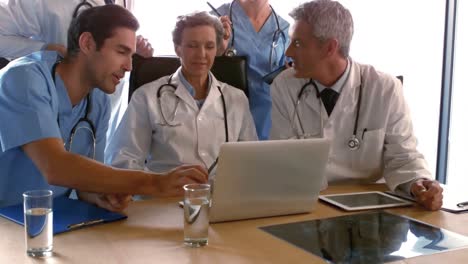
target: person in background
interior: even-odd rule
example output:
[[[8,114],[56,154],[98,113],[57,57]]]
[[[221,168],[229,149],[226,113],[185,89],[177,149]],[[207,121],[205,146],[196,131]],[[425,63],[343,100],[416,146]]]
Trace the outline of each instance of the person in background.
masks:
[[[139,26],[138,21],[129,11],[117,5],[105,5],[84,10],[79,16],[72,20],[68,33],[68,42],[66,55],[64,59],[54,51],[39,51],[13,61],[0,71],[0,111],[2,119],[0,123],[0,200],[0,207],[21,203],[23,191],[38,189],[51,189],[55,196],[66,195],[71,187],[76,189],[80,198],[116,212],[125,208],[130,200],[130,194],[151,194],[159,196],[179,196],[183,194],[182,185],[197,182],[207,182],[207,171],[200,166],[190,165],[181,166],[165,173],[154,173],[116,169],[102,164],[109,116],[109,99],[106,95],[114,92],[124,73],[132,69],[132,56],[135,52],[136,42],[135,33]]]
[[[248,72],[249,102],[251,112],[253,116],[258,136],[262,140],[268,139],[271,126],[271,107],[270,86],[263,79],[267,74],[285,65],[286,61],[284,54],[286,48],[289,40],[288,35],[289,24],[275,12],[268,0],[235,0],[230,3],[224,4],[217,9],[217,12],[222,15],[221,20],[227,33],[218,54],[233,55],[234,51],[236,55],[247,57]]]
[[[181,67],[174,73],[144,85],[134,92],[127,110],[106,151],[106,163],[120,168],[143,169],[157,172],[168,170],[185,163],[196,164],[208,168],[214,168],[221,145],[225,142],[257,140],[254,123],[248,107],[248,102],[244,92],[227,84],[218,81],[210,71],[213,65],[216,53],[224,34],[222,25],[219,19],[205,12],[197,12],[186,15],[179,16],[172,34],[175,51],[181,62]]]
[[[57,51],[63,58],[66,54],[67,34],[68,28],[73,17],[74,17],[82,11],[92,6],[101,6],[107,4],[113,4],[115,0],[8,0],[7,3],[0,3],[0,57],[11,59],[15,59],[40,50],[50,50]],[[109,138],[115,130],[128,102],[127,94],[128,93],[126,84],[130,76],[126,75],[124,81],[120,82],[116,89],[116,92],[110,95],[111,101],[110,100],[111,116],[107,137]],[[153,49],[150,43],[143,36],[137,36],[137,42],[136,53],[145,58],[153,56]]]
[[[356,62],[349,55],[351,41],[354,29],[352,16],[349,11],[336,1],[324,0],[308,1],[294,9],[290,14],[295,22],[290,33],[291,42],[285,54],[292,58],[294,67],[282,72],[272,83],[272,122],[271,139],[323,137],[332,141],[326,173],[327,183],[372,183],[384,180],[392,191],[400,191],[412,196],[427,209],[436,210],[442,207],[443,190],[437,181],[432,180],[423,155],[417,151],[417,141],[413,131],[409,108],[404,99],[401,82],[393,76],[377,71],[374,67]]]

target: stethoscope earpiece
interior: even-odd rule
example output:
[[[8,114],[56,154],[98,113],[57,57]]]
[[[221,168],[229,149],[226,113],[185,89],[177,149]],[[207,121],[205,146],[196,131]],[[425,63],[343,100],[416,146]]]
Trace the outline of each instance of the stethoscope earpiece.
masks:
[[[349,150],[358,150],[360,147],[360,142],[358,138],[354,135],[349,139],[348,143],[348,147],[351,149]]]

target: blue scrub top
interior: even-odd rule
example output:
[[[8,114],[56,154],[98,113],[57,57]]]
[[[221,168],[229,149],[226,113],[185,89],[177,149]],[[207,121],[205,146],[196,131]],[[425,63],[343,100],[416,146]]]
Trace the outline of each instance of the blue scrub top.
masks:
[[[36,189],[50,189],[54,192],[54,196],[62,195],[67,192],[68,188],[50,185],[22,149],[22,145],[45,138],[60,138],[65,142],[69,141],[71,129],[86,113],[86,98],[73,107],[63,82],[57,74],[55,84],[50,72],[58,57],[57,52],[45,51],[40,51],[13,61],[0,71],[0,115],[2,119],[0,126],[0,207],[21,203],[23,192]],[[110,112],[109,97],[98,89],[94,89],[92,93],[90,119],[96,128],[96,154],[95,159],[102,162]],[[73,139],[72,152],[92,158],[92,134],[85,129],[78,129]],[[86,123],[80,122],[78,127],[88,127]]]
[[[285,58],[284,54],[289,42],[288,30],[289,28],[289,23],[278,15],[279,27],[284,34],[277,34],[277,44],[272,52],[273,35],[278,28],[273,12],[269,17],[259,32],[256,32],[248,17],[238,2],[233,0],[232,7],[232,21],[234,29],[234,46],[239,56],[246,56],[248,60],[248,72],[249,98],[250,109],[253,116],[259,139],[262,140],[268,139],[271,126],[271,105],[270,86],[262,80],[264,76],[285,64]],[[226,3],[218,8],[219,14],[229,16],[229,11],[230,3]],[[274,55],[273,56],[270,64],[270,54]],[[230,39],[229,45],[232,43]]]

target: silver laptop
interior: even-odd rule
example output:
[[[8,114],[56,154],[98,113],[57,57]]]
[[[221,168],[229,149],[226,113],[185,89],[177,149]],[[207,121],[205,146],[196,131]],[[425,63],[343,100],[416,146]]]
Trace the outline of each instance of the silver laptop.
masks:
[[[213,186],[212,203],[210,210],[210,222],[217,222],[264,217],[309,212],[313,210],[322,184],[329,152],[330,142],[325,139],[305,139],[303,140],[285,140],[225,143],[221,147],[218,166]]]

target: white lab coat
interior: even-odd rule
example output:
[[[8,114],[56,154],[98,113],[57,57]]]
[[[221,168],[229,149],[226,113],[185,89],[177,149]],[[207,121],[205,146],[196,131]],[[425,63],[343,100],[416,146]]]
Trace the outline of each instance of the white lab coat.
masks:
[[[174,91],[170,88],[164,88],[161,97],[161,105],[166,119],[171,123],[178,123],[182,125],[174,127],[165,126],[159,110],[157,92],[160,86],[168,82],[168,76],[164,77],[140,87],[133,95],[126,112],[106,150],[105,162],[119,168],[146,169],[157,172],[167,171],[182,164],[197,164],[208,167],[213,163],[218,156],[221,144],[225,142],[225,126],[221,94],[217,88],[219,85],[226,101],[229,141],[250,141],[257,140],[256,130],[249,110],[247,98],[242,91],[219,81],[211,74],[212,81],[209,93],[200,110],[196,102],[187,89],[180,81],[179,77],[181,69],[179,68],[173,76],[171,82],[178,88]]]
[[[7,4],[0,3],[0,57],[12,59],[24,56],[36,51],[43,49],[46,44],[59,44],[67,46],[67,34],[73,13],[76,7],[82,0],[9,0]],[[111,115],[107,137],[109,138],[117,126],[127,106],[129,73],[127,73],[122,81],[117,85],[116,90],[110,97]],[[93,6],[100,6],[105,4],[105,0],[86,0]],[[80,9],[80,11],[85,10],[86,6]]]
[[[331,140],[331,147],[326,172],[327,183],[371,183],[379,181],[383,178],[392,191],[399,185],[420,178],[432,178],[422,154],[416,150],[417,141],[414,135],[409,109],[404,99],[401,82],[394,77],[375,70],[372,66],[360,64],[350,60],[351,64],[350,73],[332,113],[328,116],[324,107],[311,84],[303,96],[297,110],[299,114],[306,134],[322,134],[326,138]],[[299,90],[309,80],[294,78],[294,68],[285,71],[278,76],[271,87],[272,103],[272,120],[271,139],[283,139],[293,137],[297,135],[299,124],[297,117],[293,113]],[[359,150],[350,150],[347,144],[353,133],[356,116],[359,88],[362,83],[362,100],[356,136],[362,141]],[[320,113],[323,121],[323,132],[321,133],[321,124]]]
[[[45,44],[52,43],[61,44],[67,47],[67,33],[74,9],[82,0],[9,0],[7,4],[0,2],[0,57],[4,57],[12,59],[20,57],[42,49]],[[88,0],[93,6],[104,5],[104,0]]]

